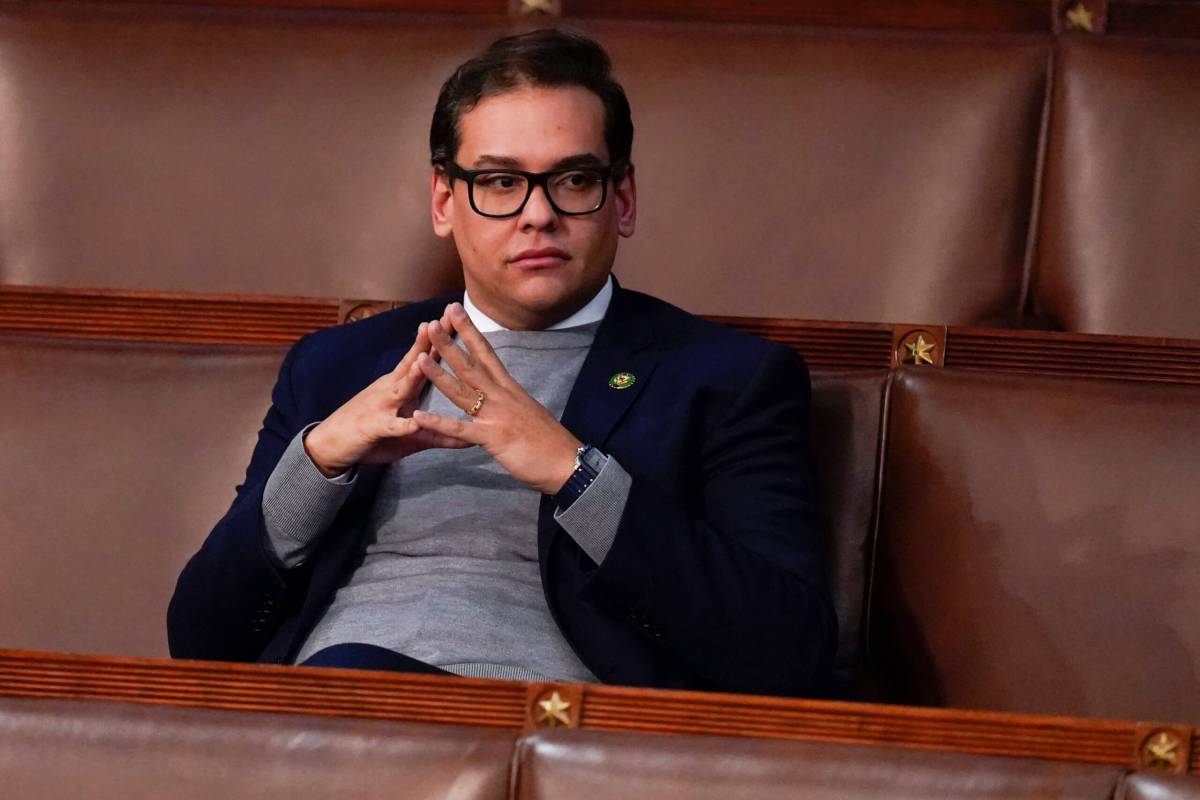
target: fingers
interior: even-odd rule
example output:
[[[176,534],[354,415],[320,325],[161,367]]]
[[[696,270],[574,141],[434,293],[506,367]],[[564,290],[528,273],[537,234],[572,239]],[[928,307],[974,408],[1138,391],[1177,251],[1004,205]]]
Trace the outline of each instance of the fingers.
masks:
[[[429,353],[432,348],[428,333],[428,323],[423,322],[418,327],[416,336],[411,347],[393,370],[393,375],[397,377],[403,377],[415,363],[417,357],[422,353]]]
[[[413,413],[413,421],[423,429],[432,433],[472,445],[483,444],[486,435],[481,426],[470,420],[453,419],[419,410]]]
[[[450,373],[437,363],[428,354],[422,354],[417,361],[417,367],[423,375],[456,406],[465,411],[471,408],[477,403],[479,391],[466,383],[455,375]]]
[[[449,365],[456,375],[469,381],[476,386],[486,376],[480,374],[478,360],[468,352],[454,344],[452,337],[453,329],[441,321],[434,321],[428,325],[428,334],[435,352],[439,354],[444,362]]]
[[[418,327],[414,341],[405,355],[392,371],[393,376],[401,377],[414,365],[418,356],[422,353],[429,353],[436,359],[439,355],[434,351],[429,335],[429,322],[421,322]],[[439,321],[442,327],[449,325],[448,307],[447,311]]]
[[[383,428],[381,435],[394,439],[411,437],[413,451],[435,448],[448,449],[460,449],[473,446],[473,443],[432,430],[425,430],[414,418],[394,417],[388,417],[381,420]]]
[[[393,371],[389,381],[391,396],[385,404],[389,410],[397,410],[414,401],[419,394],[425,383],[426,379],[415,360],[404,373]],[[423,354],[417,353],[417,357]]]
[[[457,332],[468,352],[491,373],[492,378],[497,378],[507,372],[491,345],[475,326],[461,304],[453,303],[447,307],[445,316],[448,320],[452,330]]]
[[[429,335],[434,348],[457,375],[472,385],[485,387],[490,383],[502,381],[507,377],[507,371],[491,346],[470,320],[462,306],[455,302],[447,307],[442,320],[429,325]],[[463,347],[456,346],[452,338],[455,333],[459,334]]]
[[[443,449],[462,449],[476,446],[472,443],[446,435],[434,432],[430,430],[421,429],[420,432],[425,438],[421,441],[426,449],[438,448]]]

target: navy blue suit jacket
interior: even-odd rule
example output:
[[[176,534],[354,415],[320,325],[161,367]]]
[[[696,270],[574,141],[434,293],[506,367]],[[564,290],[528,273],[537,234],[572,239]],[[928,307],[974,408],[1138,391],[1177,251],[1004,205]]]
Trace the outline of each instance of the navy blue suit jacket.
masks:
[[[819,520],[807,448],[808,375],[801,361],[788,348],[709,323],[646,295],[618,288],[571,393],[561,421],[575,436],[614,456],[634,480],[612,548],[597,566],[553,520],[553,501],[543,496],[537,534],[543,588],[553,617],[584,663],[605,683],[788,695],[820,693],[826,683],[836,639],[836,622],[826,586]],[[324,418],[399,361],[410,346],[419,322],[437,318],[450,298],[439,298],[310,335],[286,355],[246,477],[233,504],[182,572],[168,611],[169,644],[175,657],[288,663],[355,566],[382,467],[361,468],[355,488],[313,555],[301,567],[285,571],[270,554],[261,508],[264,485],[287,445],[303,426]],[[616,390],[608,382],[619,371],[637,376],[631,388]]]

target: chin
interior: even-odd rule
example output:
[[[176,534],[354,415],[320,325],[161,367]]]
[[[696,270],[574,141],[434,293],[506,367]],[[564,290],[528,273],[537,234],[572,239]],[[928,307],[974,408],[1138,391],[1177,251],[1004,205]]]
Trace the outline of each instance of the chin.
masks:
[[[533,275],[525,279],[515,290],[512,296],[514,300],[524,307],[541,312],[549,311],[564,305],[569,305],[582,295],[588,294],[588,290],[574,282],[566,283],[557,276]]]

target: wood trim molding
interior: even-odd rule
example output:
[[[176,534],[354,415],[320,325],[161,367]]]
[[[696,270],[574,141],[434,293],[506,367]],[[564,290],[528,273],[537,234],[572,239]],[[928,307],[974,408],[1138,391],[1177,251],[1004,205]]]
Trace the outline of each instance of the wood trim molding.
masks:
[[[220,6],[370,10],[422,14],[471,15],[484,18],[562,17],[572,19],[643,20],[737,24],[774,24],[823,27],[977,31],[1025,33],[1050,32],[1051,24],[1050,0],[977,0],[968,4],[957,0],[908,0],[893,2],[886,0],[720,0],[488,0],[201,0],[201,5]],[[139,0],[143,3],[163,5],[191,4],[186,0]]]
[[[981,0],[969,3],[946,0],[891,2],[875,0],[752,0],[693,0],[684,4],[673,0],[564,0],[565,16],[588,18],[673,20],[693,22],[750,23],[786,24],[804,26],[1010,32],[1048,32],[1051,22],[1047,0]]]
[[[226,344],[269,345],[289,344],[305,334],[338,323],[338,301],[309,298],[244,295],[221,295],[0,285],[0,333],[58,338],[186,344]]]
[[[915,335],[924,333],[933,364],[922,362],[918,367],[945,368],[1200,385],[1200,340],[892,323],[864,323],[709,315],[710,320],[793,347],[813,367],[835,369],[885,369],[909,363],[907,346]],[[286,345],[314,330],[360,319],[404,304],[398,301],[72,289],[0,285],[0,334],[101,341],[215,345]]]
[[[891,363],[893,324],[879,323],[829,322],[768,318],[709,315],[706,319],[773,341],[785,344],[802,354],[810,366],[841,368],[887,368]]]
[[[691,0],[685,3],[678,0],[198,0],[133,0],[137,5],[325,11],[380,12],[392,14],[457,17],[468,16],[504,24],[514,21],[544,23],[561,17],[570,20],[654,21],[735,25],[769,24],[812,27],[1013,34],[1128,35],[1162,38],[1200,37],[1200,5],[1188,0],[975,0],[907,0],[901,3],[884,0]],[[1066,17],[1067,11],[1073,11],[1072,19],[1092,19],[1092,30],[1082,30]],[[1081,6],[1088,15],[1078,14]]]
[[[954,368],[1061,376],[1105,378],[1154,382],[1192,384],[1200,383],[1200,341],[1196,340],[1034,331],[969,328],[950,328],[945,349],[945,367]]]
[[[530,702],[557,692],[567,705],[568,727],[597,730],[814,741],[1116,765],[1137,768],[1141,733],[1148,729],[1180,728],[1163,724],[809,700],[575,684],[541,684],[360,671],[0,650],[0,696],[70,700],[95,700],[199,708],[365,718],[524,730],[541,725],[531,721]],[[1184,728],[1194,744],[1200,740],[1200,729]],[[1194,748],[1189,769],[1200,775]]]

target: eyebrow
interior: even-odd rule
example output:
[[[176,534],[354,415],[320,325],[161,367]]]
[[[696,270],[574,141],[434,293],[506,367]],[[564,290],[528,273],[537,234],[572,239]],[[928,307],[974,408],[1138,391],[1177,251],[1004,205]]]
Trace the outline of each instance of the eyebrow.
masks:
[[[594,153],[581,153],[565,157],[553,163],[548,171],[554,171],[579,167],[586,167],[603,166],[603,162]],[[473,168],[477,169],[491,167],[516,170],[520,170],[520,161],[514,157],[490,155],[485,154],[480,156],[475,160]]]

